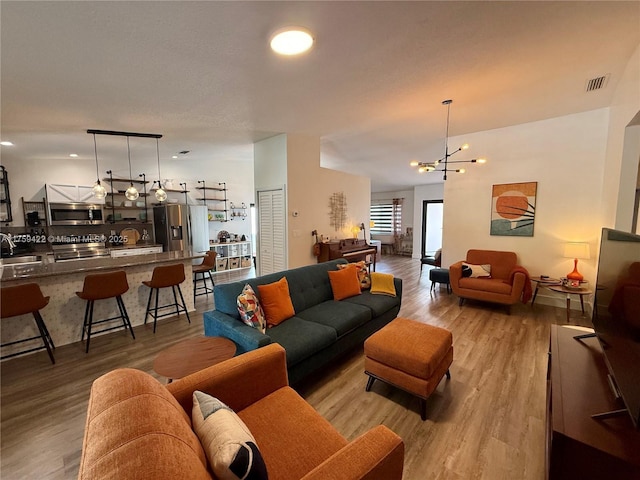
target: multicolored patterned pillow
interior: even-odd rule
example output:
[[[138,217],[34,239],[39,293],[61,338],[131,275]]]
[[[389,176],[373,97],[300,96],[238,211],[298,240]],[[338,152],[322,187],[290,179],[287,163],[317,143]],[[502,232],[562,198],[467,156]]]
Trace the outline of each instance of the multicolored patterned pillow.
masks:
[[[221,480],[237,480],[244,479],[267,480],[268,476],[265,463],[254,438],[246,425],[233,410],[216,398],[197,390],[193,394],[192,422],[195,432],[200,440],[210,465],[216,477]]]
[[[338,268],[341,269],[347,268],[351,266],[355,266],[357,270],[361,290],[371,289],[371,279],[365,261],[360,261],[352,263],[344,264],[338,264]]]
[[[237,303],[238,311],[244,323],[254,328],[258,329],[262,333],[266,333],[266,318],[263,309],[260,304],[257,295],[249,284],[246,284],[241,294],[237,298]]]

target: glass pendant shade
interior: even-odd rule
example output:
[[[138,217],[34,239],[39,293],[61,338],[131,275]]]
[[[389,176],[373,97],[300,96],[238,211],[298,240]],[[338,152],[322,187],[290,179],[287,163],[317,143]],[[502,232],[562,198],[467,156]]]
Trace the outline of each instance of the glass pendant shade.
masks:
[[[94,197],[101,199],[106,197],[106,190],[104,186],[102,186],[100,180],[97,180],[93,186],[92,189]]]
[[[137,189],[131,183],[131,186],[127,189],[125,193],[125,197],[129,200],[135,200],[139,197],[139,193]]]
[[[155,193],[155,196],[158,201],[161,202],[165,201],[167,198],[167,193],[160,187],[159,186]]]
[[[93,136],[94,144],[94,148],[96,168],[96,175],[97,179],[92,188],[93,196],[98,199],[102,199],[106,197],[106,189],[102,186],[99,178],[99,174],[98,159],[96,137],[94,132]]]

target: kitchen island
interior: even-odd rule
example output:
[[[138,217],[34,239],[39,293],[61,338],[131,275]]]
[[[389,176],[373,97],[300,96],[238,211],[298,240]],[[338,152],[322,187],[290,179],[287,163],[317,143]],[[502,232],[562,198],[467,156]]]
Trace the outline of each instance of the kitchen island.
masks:
[[[149,288],[142,285],[142,281],[151,279],[153,269],[159,265],[174,263],[183,263],[185,268],[185,282],[180,286],[189,312],[195,310],[192,283],[192,267],[193,259],[201,258],[204,254],[176,251],[114,258],[104,257],[57,262],[51,262],[48,258],[40,263],[21,265],[4,265],[1,280],[3,286],[15,285],[34,282],[39,285],[44,295],[50,297],[50,302],[41,312],[53,340],[56,346],[68,344],[80,341],[86,302],[79,298],[75,293],[82,290],[84,279],[87,274],[98,273],[122,269],[126,271],[129,289],[122,297],[133,326],[144,324]],[[38,334],[32,315],[25,315],[2,320],[1,338],[3,343]],[[117,315],[117,304],[113,298],[95,302],[94,318],[105,318]],[[172,289],[161,289],[159,303],[163,305],[173,302]],[[11,347],[5,347],[3,354],[12,353]],[[148,325],[152,328],[153,323],[152,319]],[[160,322],[157,328],[163,328]]]

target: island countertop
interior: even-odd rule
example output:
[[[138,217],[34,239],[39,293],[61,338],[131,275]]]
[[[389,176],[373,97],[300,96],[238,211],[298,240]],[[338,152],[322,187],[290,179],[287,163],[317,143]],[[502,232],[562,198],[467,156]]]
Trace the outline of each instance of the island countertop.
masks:
[[[134,327],[144,325],[145,321],[148,301],[151,289],[143,283],[151,279],[155,268],[164,264],[179,263],[183,265],[185,277],[180,289],[188,311],[194,311],[194,292],[192,286],[192,260],[205,255],[189,251],[177,252],[152,253],[114,258],[106,256],[88,259],[78,259],[60,262],[51,262],[52,256],[48,255],[43,263],[15,265],[5,264],[3,269],[2,282],[3,287],[33,282],[38,284],[44,296],[49,297],[49,303],[40,311],[56,346],[77,343],[82,339],[83,323],[87,302],[76,294],[82,290],[87,274],[102,273],[121,269],[125,271],[129,289],[120,297],[125,306],[131,323]],[[4,342],[9,342],[30,336],[39,336],[32,314],[26,314],[3,319],[2,335]],[[118,317],[118,302],[112,298],[96,301],[95,318],[104,319]],[[174,291],[170,287],[159,290],[159,305],[170,305],[174,300]],[[6,354],[15,353],[20,344],[6,346]],[[187,321],[186,317],[181,313],[180,317]],[[147,326],[153,329],[153,321]]]
[[[109,257],[102,257],[70,260],[62,262],[49,262],[47,258],[41,264],[11,265],[4,265],[1,281],[6,283],[18,280],[32,279],[81,273],[96,272],[143,265],[154,265],[179,261],[183,261],[203,257],[205,253],[197,253],[189,251],[175,251],[113,258]]]

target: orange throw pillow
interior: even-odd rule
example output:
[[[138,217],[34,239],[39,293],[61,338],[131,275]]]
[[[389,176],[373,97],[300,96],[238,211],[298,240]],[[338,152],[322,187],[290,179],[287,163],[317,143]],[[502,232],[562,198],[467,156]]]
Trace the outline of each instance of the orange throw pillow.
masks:
[[[334,271],[328,271],[330,283],[332,288],[334,299],[336,301],[351,297],[360,294],[361,292],[357,268],[352,264],[347,268],[341,269]]]
[[[294,316],[295,314],[294,308],[290,297],[288,283],[286,277],[284,277],[276,282],[264,285],[258,285],[258,289],[260,296],[260,301],[266,317],[268,327],[276,326],[285,320]]]

